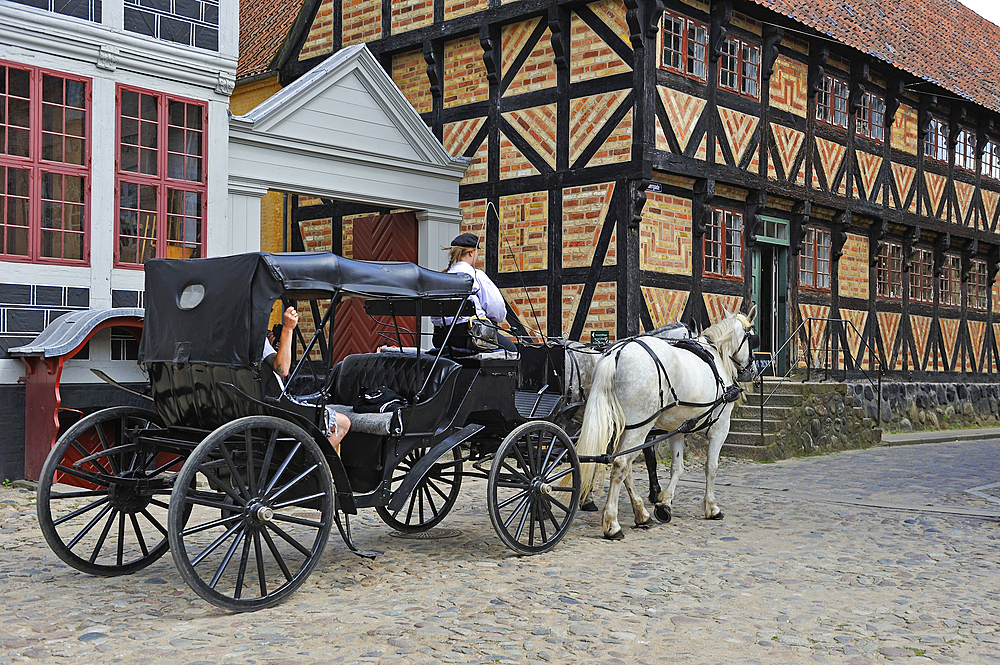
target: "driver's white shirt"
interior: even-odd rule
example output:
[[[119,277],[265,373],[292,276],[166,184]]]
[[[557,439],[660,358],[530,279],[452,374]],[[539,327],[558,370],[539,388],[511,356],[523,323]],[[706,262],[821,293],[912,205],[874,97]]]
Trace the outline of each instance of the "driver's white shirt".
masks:
[[[265,336],[263,347],[263,354],[262,359],[266,359],[272,355],[276,355],[277,351],[269,342]],[[276,379],[281,390],[284,391],[284,383],[282,377],[277,372],[273,372]]]

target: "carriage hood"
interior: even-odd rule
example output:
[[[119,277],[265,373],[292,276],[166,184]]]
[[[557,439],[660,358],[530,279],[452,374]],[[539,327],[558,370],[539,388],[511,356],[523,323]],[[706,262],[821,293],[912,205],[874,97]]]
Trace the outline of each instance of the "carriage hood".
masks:
[[[250,367],[260,361],[266,331],[273,305],[278,298],[301,299],[326,298],[337,292],[379,298],[424,299],[461,298],[471,294],[473,280],[467,275],[434,272],[411,263],[389,263],[354,261],[329,253],[291,253],[283,254],[251,253],[240,255],[202,259],[152,259],[145,264],[145,325],[140,347],[140,362],[200,363]]]

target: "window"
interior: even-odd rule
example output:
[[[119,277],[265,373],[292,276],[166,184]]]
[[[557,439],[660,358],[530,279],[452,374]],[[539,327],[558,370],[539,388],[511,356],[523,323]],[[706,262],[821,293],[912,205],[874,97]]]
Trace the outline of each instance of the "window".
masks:
[[[909,273],[910,277],[909,284],[910,288],[909,299],[919,302],[933,302],[933,256],[931,251],[922,249],[915,249]]]
[[[0,62],[0,258],[45,263],[85,263],[88,251],[87,240],[90,166],[89,133],[90,84],[88,79]]]
[[[742,95],[758,98],[759,92],[760,47],[734,39],[727,39],[723,46],[719,62],[720,76],[719,84],[720,88],[729,89]]]
[[[705,25],[669,11],[665,11],[663,17],[661,60],[661,66],[667,69],[676,71],[703,81],[707,81],[707,57],[708,31]]]
[[[713,209],[712,219],[706,228],[704,244],[705,261],[704,266],[705,273],[724,277],[739,278],[743,277],[742,244],[742,214],[733,211]]]
[[[169,97],[162,94],[119,87],[118,98],[119,145],[117,171],[117,190],[118,216],[116,265],[138,267],[152,257],[197,258],[204,255],[206,184],[204,161],[207,106],[202,103]]]
[[[128,328],[115,327],[111,327],[111,360],[137,360],[139,356],[138,353],[139,342]]]
[[[984,310],[988,309],[988,293],[989,289],[987,267],[984,261],[973,259],[969,277],[969,307],[973,309]]]
[[[882,97],[867,92],[862,97],[861,106],[858,112],[856,122],[856,134],[880,142],[884,142],[884,125],[885,103]]]
[[[983,176],[991,178],[995,180],[1000,180],[1000,145],[992,140],[987,140],[983,148],[981,172]]]
[[[817,94],[816,119],[838,127],[847,128],[848,118],[848,86],[845,81],[825,74],[822,83],[822,88]]]
[[[947,306],[961,306],[961,298],[960,257],[952,255],[945,255],[939,282],[940,304]]]
[[[830,272],[831,246],[831,235],[829,231],[807,227],[800,252],[799,265],[799,281],[801,286],[827,290],[831,289]]]
[[[961,129],[958,134],[955,151],[955,165],[966,170],[975,171],[976,160],[975,137],[973,133],[965,129]]]
[[[896,299],[902,299],[902,245],[895,243],[887,242],[882,245],[879,254],[877,273],[877,296]]]
[[[924,155],[929,158],[944,162],[948,162],[948,155],[947,136],[948,132],[947,125],[936,118],[932,118],[929,127],[928,131],[924,138]]]

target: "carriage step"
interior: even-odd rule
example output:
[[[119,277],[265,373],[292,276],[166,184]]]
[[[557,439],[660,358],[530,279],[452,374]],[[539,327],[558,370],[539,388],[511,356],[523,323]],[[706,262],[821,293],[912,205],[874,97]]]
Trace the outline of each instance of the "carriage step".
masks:
[[[540,396],[537,392],[523,391],[515,391],[515,406],[519,414],[524,418],[543,419],[548,418],[559,401],[561,396],[557,394],[549,393],[542,393]]]

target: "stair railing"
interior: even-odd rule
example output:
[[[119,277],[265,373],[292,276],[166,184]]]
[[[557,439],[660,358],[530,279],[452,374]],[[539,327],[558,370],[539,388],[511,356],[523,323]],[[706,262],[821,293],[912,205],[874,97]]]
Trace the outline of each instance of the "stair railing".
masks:
[[[840,364],[840,350],[836,343],[830,348],[831,332],[834,326],[838,326],[846,342],[846,335],[852,332],[859,337],[860,343],[857,357],[863,359],[867,352],[868,362],[868,372],[864,369],[863,362],[858,362],[850,356],[849,347],[844,352],[844,377],[851,368],[858,370],[876,392],[877,412],[876,427],[881,424],[881,405],[882,365],[876,348],[869,348],[868,342],[851,321],[844,319],[809,317],[802,321],[796,329],[772,356],[771,366],[776,369],[776,361],[787,346],[790,356],[795,356],[794,360],[790,360],[785,374],[778,378],[777,382],[765,399],[764,390],[763,367],[754,381],[759,389],[759,408],[761,445],[765,446],[764,417],[764,409],[765,405],[802,362],[805,366],[805,381],[809,381],[811,367],[814,360],[813,351],[822,352],[824,381],[830,378],[830,367],[831,361],[837,366],[832,370],[836,372]],[[813,349],[813,321],[825,323],[823,347]],[[799,342],[804,332],[806,342],[804,350]],[[871,375],[873,361],[875,365],[875,379]],[[837,341],[842,335],[837,335],[832,338]],[[844,324],[850,328],[845,329]]]

